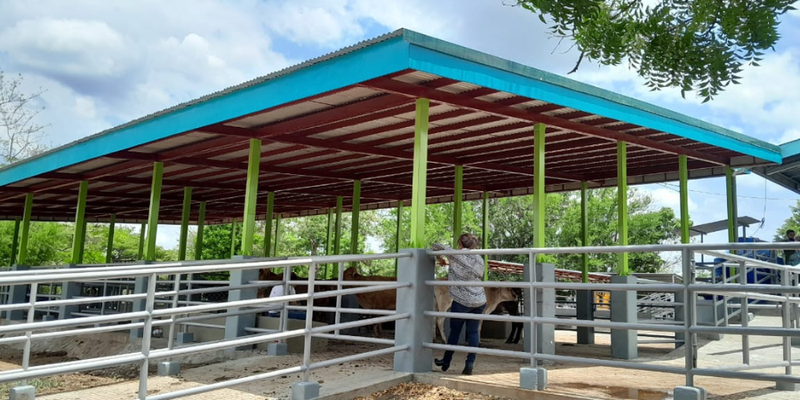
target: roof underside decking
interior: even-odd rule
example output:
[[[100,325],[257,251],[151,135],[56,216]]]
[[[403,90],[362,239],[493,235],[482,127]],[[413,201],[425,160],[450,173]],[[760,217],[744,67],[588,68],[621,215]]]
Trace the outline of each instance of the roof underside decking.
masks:
[[[114,213],[120,222],[143,222],[147,219],[153,161],[165,162],[160,217],[162,223],[180,223],[183,187],[194,187],[193,202],[208,201],[207,222],[216,223],[242,218],[250,138],[263,139],[257,218],[264,218],[267,191],[276,191],[275,211],[285,217],[320,214],[335,206],[337,196],[344,196],[345,209],[351,202],[353,180],[362,180],[361,209],[390,207],[411,197],[415,99],[423,96],[431,100],[428,162],[427,195],[430,203],[453,201],[454,165],[464,165],[464,191],[466,199],[478,199],[485,190],[493,197],[528,194],[533,180],[533,122],[546,123],[546,191],[557,192],[578,189],[584,180],[593,188],[616,186],[617,141],[628,141],[628,176],[631,184],[678,180],[678,153],[689,156],[690,179],[725,175],[725,165],[766,165],[770,163],[751,155],[628,122],[415,69],[405,69],[201,127],[41,173],[0,187],[0,220],[22,216],[25,193],[35,192],[33,220],[69,221],[74,218],[79,180],[90,181],[86,221],[105,221]],[[196,206],[190,219],[197,220]]]

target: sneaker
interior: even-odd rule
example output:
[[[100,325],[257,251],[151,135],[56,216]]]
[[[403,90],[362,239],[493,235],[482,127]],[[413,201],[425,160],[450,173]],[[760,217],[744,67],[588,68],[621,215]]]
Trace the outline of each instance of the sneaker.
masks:
[[[463,370],[462,373],[462,375],[472,375],[473,367],[472,365],[466,365]]]
[[[448,370],[450,365],[449,363],[445,363],[444,360],[440,359],[434,359],[434,364],[439,367],[441,367],[442,371],[446,371]]]

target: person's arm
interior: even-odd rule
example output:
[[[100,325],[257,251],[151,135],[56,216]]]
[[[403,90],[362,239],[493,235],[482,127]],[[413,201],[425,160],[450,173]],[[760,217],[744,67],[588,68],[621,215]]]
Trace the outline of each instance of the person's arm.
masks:
[[[437,243],[432,244],[432,250],[436,251],[449,250],[453,250],[449,246]],[[437,261],[440,266],[444,266],[448,264],[446,262],[444,257],[447,257],[445,256],[436,256]]]

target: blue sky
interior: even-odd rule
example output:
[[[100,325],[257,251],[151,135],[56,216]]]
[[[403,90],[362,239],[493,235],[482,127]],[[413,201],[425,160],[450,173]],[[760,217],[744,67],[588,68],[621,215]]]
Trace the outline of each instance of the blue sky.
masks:
[[[192,1],[39,1],[34,8],[29,1],[5,0],[0,3],[0,68],[9,74],[23,73],[27,90],[46,89],[40,122],[47,124],[47,144],[60,145],[162,109],[402,27],[410,29],[564,76],[572,67],[578,56],[565,42],[559,48],[537,17],[522,9],[505,6],[503,0],[396,0],[384,3],[372,0],[280,1],[245,0],[232,2],[206,0]],[[568,77],[665,107],[776,144],[800,138],[794,118],[800,103],[800,13],[785,15],[781,27],[783,38],[774,52],[767,55],[761,67],[746,69],[743,81],[705,105],[697,98],[682,99],[677,89],[650,93],[627,67],[602,67],[584,62],[580,70]],[[768,240],[789,215],[800,196],[751,174],[738,177],[740,214],[766,221],[755,235]],[[697,224],[726,218],[724,179],[690,180],[690,214]],[[674,184],[639,186],[652,193],[660,205],[678,208],[678,193]],[[158,243],[166,247],[177,246],[177,228],[161,228]],[[725,233],[711,235],[706,241],[726,241]]]

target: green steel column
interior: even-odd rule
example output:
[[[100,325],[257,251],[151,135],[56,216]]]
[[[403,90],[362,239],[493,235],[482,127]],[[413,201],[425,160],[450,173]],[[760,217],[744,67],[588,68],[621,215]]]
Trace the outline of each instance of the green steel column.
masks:
[[[332,255],[333,249],[333,221],[334,209],[329,207],[327,215],[328,216],[326,234],[326,245],[325,247],[326,255]]]
[[[397,208],[396,234],[395,252],[399,252],[401,244],[402,224],[401,226],[404,204],[402,200],[398,201]],[[395,266],[394,275],[396,278],[398,270],[399,259],[395,259]]]
[[[737,241],[738,227],[737,221],[738,217],[737,208],[736,178],[732,167],[726,165],[726,183],[728,224],[728,237],[729,243],[734,243]]]
[[[618,158],[617,168],[618,184],[618,245],[623,246],[628,245],[628,229],[627,184],[627,149],[626,142],[619,141],[617,146]],[[628,265],[628,253],[619,253],[618,258],[618,269],[617,273],[621,276],[629,276]]]
[[[33,193],[28,193],[26,196],[24,212],[20,236],[19,243],[19,250],[18,265],[27,265],[28,240],[29,236],[33,202]]]
[[[164,165],[163,162],[155,162],[153,169],[151,196],[147,229],[145,259],[147,261],[155,261],[156,255],[156,242],[159,217],[161,193],[163,172]]]
[[[359,234],[360,212],[361,180],[355,180],[353,186],[352,210],[351,215],[352,223],[350,249],[351,254],[358,254]],[[353,262],[350,266],[356,266],[357,262]]]
[[[192,193],[193,189],[190,187],[185,187],[184,192],[181,227],[179,241],[179,261],[183,261],[186,260],[187,245],[188,239],[188,232],[191,208]]]
[[[112,214],[110,218],[109,225],[109,231],[107,245],[106,264],[111,264],[112,260],[114,244],[115,224],[116,219],[116,215]]]
[[[342,214],[343,204],[343,196],[337,196],[336,212],[334,238],[334,255],[340,255],[341,233]]]
[[[232,229],[231,238],[231,246],[230,250],[231,258],[233,258],[236,254],[236,244],[235,240],[237,235],[237,223],[234,219],[231,224],[231,231]]]
[[[138,261],[144,260],[145,236],[146,238],[146,223],[142,223],[140,229],[140,234],[138,252]]]
[[[14,232],[12,240],[12,249],[10,257],[10,266],[14,266],[16,262],[18,249],[19,249],[19,235],[21,219],[18,216],[14,221]]]
[[[203,241],[204,229],[206,213],[206,201],[202,201],[200,204],[199,211],[197,232],[196,236],[195,253],[195,260],[202,260]]]
[[[457,165],[455,168],[455,188],[454,197],[453,220],[453,247],[457,248],[458,239],[462,232],[462,211],[463,189],[463,166]]]
[[[86,239],[88,228],[88,223],[84,222],[84,227],[81,239],[81,241],[84,245],[80,246],[79,258],[80,259],[82,263],[84,259],[85,247]]]
[[[327,215],[328,216],[327,223],[325,249],[325,255],[329,256],[332,255],[333,247],[332,239],[333,217],[333,208],[329,208]],[[329,275],[331,266],[330,264],[325,264],[324,268],[324,272],[323,279],[331,279],[331,276]]]
[[[416,99],[415,129],[412,192],[410,231],[410,244],[412,248],[423,248],[427,247],[425,241],[426,193],[427,165],[428,132],[429,122],[429,100],[424,98]]]
[[[343,196],[337,196],[336,211],[334,231],[334,246],[333,255],[340,255],[341,233],[342,212],[343,206]],[[338,274],[339,272],[338,267],[339,263],[334,263],[331,270],[331,274],[332,278],[338,278]]]
[[[264,257],[271,257],[272,255],[271,251],[272,237],[273,216],[274,212],[274,206],[275,192],[268,192],[268,196],[266,216],[265,223],[265,228]]]
[[[242,245],[241,252],[243,256],[253,256],[253,243],[255,231],[256,206],[257,202],[258,186],[260,174],[261,146],[262,143],[260,139],[251,139],[248,163],[248,169],[246,185],[245,207],[243,219],[242,234]]]
[[[483,192],[482,215],[482,248],[486,250],[489,246],[489,192]],[[488,255],[484,255],[484,281],[488,280],[488,275],[489,271],[488,266]]]
[[[545,193],[545,141],[546,125],[538,123],[534,125],[534,154],[533,205],[534,209],[533,242],[533,247],[538,248],[545,248],[545,207],[546,202]],[[541,259],[541,255],[537,255],[537,262]]]
[[[679,175],[680,197],[680,209],[681,231],[681,242],[687,245],[690,241],[688,199],[688,159],[686,155],[679,155]]]
[[[582,182],[581,187],[581,230],[582,246],[589,246],[589,233],[588,229],[589,223],[588,219],[589,215],[588,210],[588,182]],[[589,255],[586,253],[582,253],[582,283],[589,283]]]
[[[85,219],[86,203],[88,192],[88,181],[81,181],[79,188],[78,201],[77,201],[73,241],[72,252],[72,264],[79,264],[83,262],[82,257],[86,226]]]
[[[278,248],[280,236],[280,232],[281,214],[276,215],[275,224],[275,238],[273,252],[273,256],[277,257],[278,255]]]

